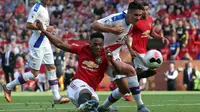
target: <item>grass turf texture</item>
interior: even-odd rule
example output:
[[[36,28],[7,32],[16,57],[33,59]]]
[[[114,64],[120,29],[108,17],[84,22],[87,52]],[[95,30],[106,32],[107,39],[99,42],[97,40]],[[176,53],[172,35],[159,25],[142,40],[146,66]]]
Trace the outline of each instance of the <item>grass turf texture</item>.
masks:
[[[1,93],[0,91],[0,112],[76,112],[76,110],[72,103],[64,104],[58,104],[54,105],[52,99],[51,92],[46,92],[42,93],[36,92],[13,92],[12,94],[12,98],[13,102],[8,104],[4,98],[2,91]],[[146,91],[142,93],[143,95],[143,100],[148,108],[153,112],[200,112],[200,92],[178,92],[180,91],[174,92],[163,92],[165,91],[147,92]],[[137,112],[136,109],[137,111],[136,103],[134,102],[128,102],[121,100],[119,100],[115,105],[120,108],[119,112]],[[98,93],[100,100],[101,105],[103,102],[110,93],[111,92],[98,92]],[[60,93],[64,96],[65,96],[65,92]]]

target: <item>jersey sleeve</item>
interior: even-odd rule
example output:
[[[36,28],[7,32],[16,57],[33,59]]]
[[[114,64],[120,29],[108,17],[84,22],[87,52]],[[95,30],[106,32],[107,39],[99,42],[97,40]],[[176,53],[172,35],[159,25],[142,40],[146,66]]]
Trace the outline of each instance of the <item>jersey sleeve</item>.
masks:
[[[106,26],[112,26],[113,22],[112,19],[113,15],[109,15],[111,16],[108,16],[104,18],[98,20],[96,21]]]
[[[70,48],[69,52],[79,55],[80,55],[81,51],[83,47],[84,46],[75,45],[71,45]]]
[[[35,4],[31,9],[29,13],[29,15],[27,21],[27,22],[34,23],[40,13],[40,6],[41,4],[39,2]]]

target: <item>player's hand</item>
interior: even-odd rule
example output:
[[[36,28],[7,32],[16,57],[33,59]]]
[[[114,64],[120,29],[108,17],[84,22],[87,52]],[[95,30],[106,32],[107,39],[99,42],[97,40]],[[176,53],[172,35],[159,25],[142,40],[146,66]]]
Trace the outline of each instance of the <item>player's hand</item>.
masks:
[[[169,43],[169,40],[167,38],[163,37],[162,40],[163,43],[167,42],[166,43],[166,47]]]
[[[107,54],[107,58],[110,60],[113,60],[113,55],[110,49],[108,49],[110,48],[106,49]]]
[[[118,35],[122,33],[124,30],[122,27],[119,27],[117,26],[112,28],[112,32],[111,33]]]
[[[132,60],[137,56],[137,52],[131,49],[130,51],[129,49],[130,55],[131,53]]]
[[[43,23],[42,25],[41,21],[37,20],[36,22],[36,26],[40,29],[39,30],[43,31],[44,30]]]
[[[56,29],[52,26],[47,26],[47,31],[54,35],[56,34]]]

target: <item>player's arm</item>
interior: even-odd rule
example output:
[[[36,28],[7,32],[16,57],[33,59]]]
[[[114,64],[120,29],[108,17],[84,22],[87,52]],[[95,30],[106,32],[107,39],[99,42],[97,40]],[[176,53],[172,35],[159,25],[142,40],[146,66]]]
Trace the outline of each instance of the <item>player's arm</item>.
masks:
[[[152,29],[150,33],[150,36],[156,39],[162,40],[164,44],[165,41],[167,46],[169,43],[168,39],[160,35],[159,35]]]
[[[128,37],[125,42],[125,44],[126,44],[128,49],[130,53],[132,58],[135,58],[137,52],[132,49],[132,37],[128,36]]]
[[[102,32],[111,33],[118,35],[122,33],[123,32],[123,28],[119,27],[116,26],[116,28],[113,24],[113,22],[111,18],[112,18],[112,14],[111,16],[106,17],[96,21],[92,23],[91,28],[94,30]]]
[[[36,30],[40,30],[36,25],[35,23],[27,22],[26,25],[27,29]],[[47,26],[46,31],[47,31],[53,34],[53,36],[56,32],[56,29],[52,26]]]
[[[129,76],[133,74],[136,74],[135,69],[130,65],[118,60],[118,61],[113,60],[113,56],[112,52],[108,50],[107,52],[107,56],[109,60],[111,65],[116,73],[123,74],[125,74]]]
[[[108,49],[107,50],[107,58],[109,59],[110,63],[113,68],[117,73],[121,73],[121,69],[120,64],[117,63],[117,61],[113,60],[113,56],[112,52]]]
[[[35,30],[39,30],[39,29],[36,25],[36,24],[28,22],[26,24],[27,29]]]
[[[43,28],[43,24],[39,21],[38,20],[36,26],[41,30],[43,34],[47,36],[47,37],[50,41],[52,44],[61,49],[68,52],[70,49],[70,45],[64,42],[60,39],[55,37],[50,33]]]

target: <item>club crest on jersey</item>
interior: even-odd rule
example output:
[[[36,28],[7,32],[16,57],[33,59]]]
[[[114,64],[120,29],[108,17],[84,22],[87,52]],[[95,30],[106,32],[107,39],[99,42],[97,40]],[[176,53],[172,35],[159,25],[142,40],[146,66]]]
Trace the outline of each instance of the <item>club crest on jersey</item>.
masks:
[[[100,66],[98,65],[92,61],[86,61],[86,60],[82,62],[83,64],[90,68],[98,68]]]
[[[102,63],[102,58],[101,57],[97,57],[95,60],[96,63],[98,64]]]

